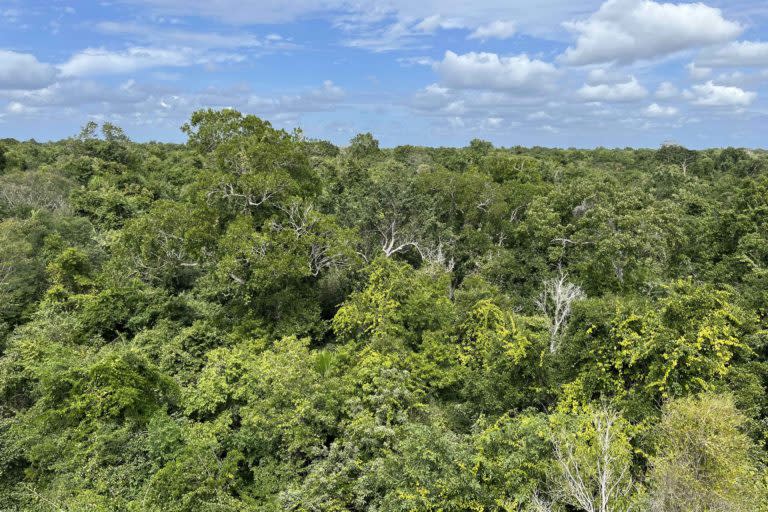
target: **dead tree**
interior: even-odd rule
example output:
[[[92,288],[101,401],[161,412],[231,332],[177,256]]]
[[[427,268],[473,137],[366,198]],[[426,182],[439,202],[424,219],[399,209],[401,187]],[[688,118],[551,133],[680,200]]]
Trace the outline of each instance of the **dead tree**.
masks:
[[[580,287],[568,281],[566,274],[560,271],[558,276],[544,281],[543,289],[536,302],[537,308],[548,318],[550,326],[550,352],[554,353],[558,350],[561,340],[561,336],[570,315],[572,306],[575,301],[585,298],[585,294]]]
[[[379,232],[381,237],[381,248],[387,258],[392,257],[393,255],[401,252],[408,248],[414,247],[418,244],[416,240],[411,234],[402,231],[398,225],[397,221],[394,220],[379,228]]]
[[[632,509],[629,497],[635,487],[630,474],[630,457],[621,449],[619,413],[611,409],[605,408],[594,412],[591,419],[591,429],[594,433],[594,452],[588,457],[578,453],[573,439],[556,437],[553,442],[555,457],[560,476],[558,488],[554,490],[559,500],[576,505],[587,512],[627,512]]]

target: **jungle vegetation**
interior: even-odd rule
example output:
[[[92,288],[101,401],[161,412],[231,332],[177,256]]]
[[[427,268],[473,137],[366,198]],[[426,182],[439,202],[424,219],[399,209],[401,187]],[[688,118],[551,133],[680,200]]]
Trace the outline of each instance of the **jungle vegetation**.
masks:
[[[78,135],[58,142],[0,140],[0,511],[332,511],[586,511],[767,511],[768,419],[768,154],[734,148],[693,151],[671,143],[659,149],[595,149],[499,148],[479,139],[462,148],[382,147],[371,134],[359,134],[345,148],[274,128],[265,120],[231,110],[195,112],[185,126],[186,144],[134,143],[116,125],[88,123]]]

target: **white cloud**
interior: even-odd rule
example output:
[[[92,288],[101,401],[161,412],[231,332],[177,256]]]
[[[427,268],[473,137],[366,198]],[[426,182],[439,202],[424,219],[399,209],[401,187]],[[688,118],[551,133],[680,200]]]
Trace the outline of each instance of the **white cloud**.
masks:
[[[731,43],[722,47],[703,52],[699,57],[698,61],[703,65],[717,67],[761,67],[768,66],[768,42],[745,41]]]
[[[398,58],[397,62],[404,66],[432,66],[436,63],[432,58],[428,57],[420,56],[422,57],[408,57]]]
[[[543,111],[538,111],[530,114],[526,117],[526,119],[532,121],[536,121],[551,120],[552,116],[549,114]]]
[[[745,107],[751,105],[758,95],[754,92],[747,91],[735,86],[726,86],[714,84],[713,80],[706,83],[693,86],[690,90],[685,92],[686,98],[696,105],[714,107],[724,106],[737,107]]]
[[[345,45],[351,47],[365,49],[377,52],[384,52],[409,48],[425,48],[422,39],[433,27],[429,26],[419,28],[419,24],[415,25],[407,21],[399,20],[386,26],[373,28],[367,27],[351,27],[358,32],[356,36],[344,41]]]
[[[475,29],[468,35],[468,39],[488,39],[492,38],[505,39],[514,34],[514,26],[511,22],[503,21],[496,21],[486,24],[479,25],[470,23],[461,18],[438,15],[432,15],[422,19],[407,17],[395,17],[392,21],[389,17],[384,16],[385,23],[376,16],[371,20],[366,17],[346,16],[342,22],[337,22],[336,26],[351,35],[343,42],[347,46],[360,48],[378,52],[382,52],[405,49],[430,48],[431,43],[427,36],[434,35],[438,30]]]
[[[482,25],[476,28],[467,38],[472,39],[486,40],[490,39],[507,39],[513,36],[516,32],[516,26],[514,22],[510,21],[505,21],[497,20],[488,24]]]
[[[279,34],[271,34],[261,39],[250,33],[237,31],[226,33],[211,32],[199,30],[182,30],[165,26],[132,23],[100,22],[95,25],[96,29],[104,34],[126,36],[146,44],[161,47],[173,46],[178,47],[208,49],[224,49],[255,48],[263,50],[295,48],[297,45],[285,40]]]
[[[375,51],[389,51],[394,49],[419,47],[420,43],[414,37],[445,29],[465,28],[471,31],[499,20],[514,19],[520,32],[532,35],[559,38],[563,37],[559,24],[562,20],[580,16],[594,7],[595,0],[546,0],[535,5],[518,1],[500,0],[477,0],[467,9],[467,3],[455,0],[379,0],[375,2],[355,0],[263,0],[247,2],[239,0],[123,0],[148,7],[150,17],[162,18],[166,15],[187,16],[203,19],[213,19],[237,26],[267,25],[294,22],[300,20],[319,20],[328,21],[352,36],[344,39],[344,45]],[[388,31],[393,28],[395,32],[402,29],[401,25],[405,25],[407,30],[401,32],[399,37]]]
[[[135,82],[129,81],[117,87],[110,87],[93,81],[73,80],[65,80],[37,90],[21,91],[12,91],[6,96],[10,99],[23,105],[31,107],[73,107],[87,105],[98,105],[102,106],[124,104],[134,104],[139,102],[151,95],[151,91],[145,90],[137,86]]]
[[[740,71],[734,71],[719,74],[716,79],[717,83],[724,85],[734,85],[742,88],[747,87],[759,87],[768,82],[768,69],[764,69],[753,73],[748,73]]]
[[[364,2],[357,0],[263,0],[248,2],[238,0],[127,0],[133,3],[148,6],[157,13],[206,18],[213,18],[235,25],[272,24],[291,22],[301,19],[325,19],[364,22],[381,21],[385,18],[403,20],[424,20],[438,13],[442,19],[462,21],[466,27],[477,27],[494,21],[513,18],[518,22],[521,30],[527,33],[552,34],[559,21],[581,15],[593,7],[595,0],[547,0],[537,5],[517,1],[501,0],[475,0],[469,9],[466,2],[454,0],[379,0],[375,2]]]
[[[502,124],[506,128],[512,125],[509,119],[521,119],[527,116],[528,120],[535,121],[545,121],[553,118],[541,110],[546,100],[546,96],[520,94],[518,91],[502,91],[467,89],[452,89],[444,85],[434,83],[417,92],[412,98],[410,106],[421,115],[446,119],[458,117],[469,123],[473,123],[479,127],[490,129],[492,122],[487,120],[496,118],[504,120]]]
[[[25,105],[17,101],[13,101],[8,103],[6,107],[6,111],[11,114],[21,114],[29,112],[30,108]]]
[[[639,60],[665,56],[682,50],[710,45],[727,41],[739,35],[743,29],[739,24],[725,19],[720,10],[698,3],[679,4],[659,3],[649,0],[608,0],[587,20],[567,22],[565,27],[579,34],[575,46],[569,47],[561,57],[564,62],[574,65],[583,65],[608,62],[630,63]]]
[[[546,132],[553,134],[557,134],[561,132],[560,131],[559,129],[553,126],[549,125],[546,125],[539,127],[538,130]]]
[[[178,90],[143,84],[129,80],[118,86],[109,86],[89,80],[67,79],[37,91],[11,91],[0,95],[10,101],[6,108],[9,115],[57,118],[76,115],[81,118],[86,115],[97,116],[132,125],[149,124],[155,126],[163,124],[169,127],[177,126],[195,110],[202,108],[232,108],[269,117],[273,121],[284,122],[288,127],[295,126],[302,113],[318,112],[336,109],[345,97],[345,90],[328,80],[319,86],[292,94],[255,96],[250,88],[244,85],[227,88],[210,88],[197,92]]]
[[[611,69],[601,68],[597,68],[590,70],[587,76],[587,84],[592,85],[606,84],[611,83],[613,84],[625,82],[632,78],[626,75],[626,73]]]
[[[38,61],[36,57],[30,54],[19,53],[0,49],[0,89],[16,89],[20,90],[37,89],[50,85],[55,79],[57,74],[55,67]]]
[[[415,30],[427,33],[433,33],[439,29],[447,30],[463,28],[465,27],[464,23],[459,19],[455,18],[445,18],[439,15],[435,15],[425,18],[414,26]]]
[[[706,67],[697,66],[697,63],[692,62],[685,66],[689,73],[690,77],[696,80],[701,80],[708,77],[712,72],[712,68]]]
[[[677,87],[670,82],[666,81],[660,84],[655,93],[655,96],[660,99],[667,99],[676,97],[679,95],[679,91]]]
[[[431,111],[445,108],[453,99],[453,95],[449,88],[439,86],[438,84],[431,84],[415,94],[413,101],[414,105],[417,109]]]
[[[433,66],[440,75],[443,83],[451,88],[462,89],[519,90],[541,90],[547,88],[558,74],[557,69],[551,64],[535,59],[531,59],[525,54],[507,57],[501,57],[493,53],[470,53],[459,55],[451,51],[446,51],[444,59]]]
[[[491,130],[500,128],[505,120],[500,117],[489,117],[482,121],[480,128],[483,129]]]
[[[129,73],[144,69],[168,67],[182,67],[197,64],[211,64],[230,61],[240,61],[244,59],[243,55],[233,54],[220,54],[202,53],[185,48],[177,49],[171,49],[144,47],[133,47],[117,52],[99,48],[88,48],[74,55],[68,61],[58,66],[63,77],[78,77],[111,74]]]
[[[644,110],[644,114],[649,117],[672,117],[678,114],[679,110],[675,107],[671,106],[662,106],[656,103],[653,103]]]
[[[328,110],[338,104],[345,96],[345,91],[330,80],[325,80],[321,86],[299,94],[273,97],[266,97],[254,95],[249,97],[247,101],[248,107],[256,109],[258,113],[265,114],[314,112]]]
[[[341,100],[346,94],[343,88],[334,84],[331,80],[325,80],[321,87],[310,91],[308,97],[319,101],[328,102],[335,102]]]
[[[66,62],[60,65],[59,68],[64,76],[84,76],[106,74],[130,73],[142,69],[159,67],[180,66],[186,66],[190,64],[189,55],[178,51],[152,48],[133,47],[121,52],[114,52],[103,49],[93,48],[86,49],[74,55]]]
[[[648,95],[648,91],[639,83],[635,77],[630,77],[629,81],[615,84],[606,84],[592,85],[586,84],[577,92],[578,96],[587,101],[602,102],[624,102],[635,101],[644,98]]]

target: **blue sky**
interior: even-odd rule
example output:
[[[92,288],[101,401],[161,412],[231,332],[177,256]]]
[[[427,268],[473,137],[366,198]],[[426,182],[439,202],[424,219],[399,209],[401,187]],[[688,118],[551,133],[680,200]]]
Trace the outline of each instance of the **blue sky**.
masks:
[[[766,147],[768,119],[768,3],[763,0],[707,0],[703,3],[682,3],[647,0],[473,0],[387,0],[376,2],[357,0],[125,0],[97,2],[0,0],[0,137],[56,139],[74,135],[88,120],[113,121],[136,140],[184,141],[179,127],[195,109],[229,107],[264,117],[280,128],[301,127],[307,136],[344,144],[357,133],[370,131],[386,146],[409,144],[462,146],[476,136],[503,146],[654,147],[670,139],[694,148],[719,146]]]

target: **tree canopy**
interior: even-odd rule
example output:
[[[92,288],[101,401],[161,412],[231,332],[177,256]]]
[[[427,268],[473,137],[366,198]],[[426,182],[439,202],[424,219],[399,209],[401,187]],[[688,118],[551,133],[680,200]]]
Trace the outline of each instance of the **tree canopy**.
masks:
[[[768,511],[768,154],[733,148],[696,151],[670,144],[657,150],[502,148],[476,138],[464,148],[382,147],[370,132],[355,136],[346,148],[276,129],[264,119],[230,110],[204,110],[183,126],[187,144],[134,143],[116,125],[88,123],[79,135],[55,143],[0,141],[0,510],[19,511],[561,511]]]

